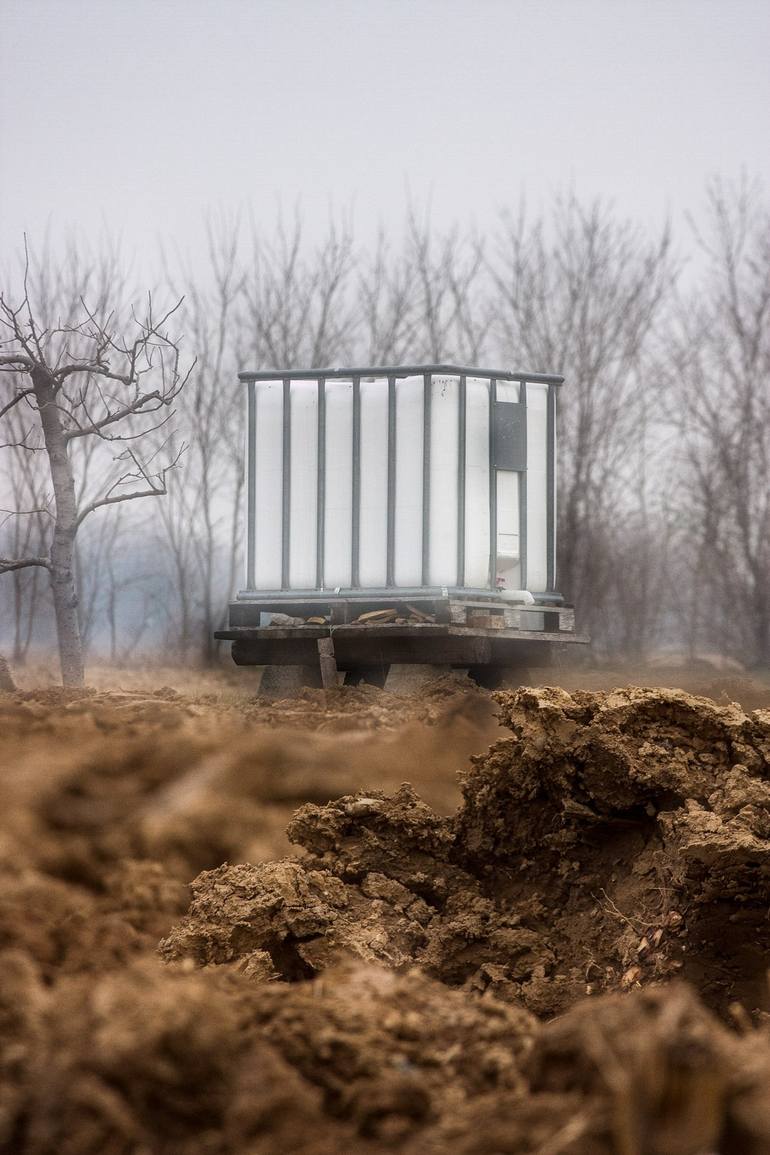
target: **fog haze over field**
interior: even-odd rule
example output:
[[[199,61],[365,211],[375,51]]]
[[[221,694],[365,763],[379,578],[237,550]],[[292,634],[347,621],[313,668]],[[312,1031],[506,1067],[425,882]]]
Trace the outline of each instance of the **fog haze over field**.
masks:
[[[0,646],[18,666],[37,648],[70,637],[71,684],[83,681],[83,654],[108,651],[115,665],[154,649],[180,660],[217,661],[228,601],[244,582],[243,392],[236,384],[239,369],[449,363],[565,374],[558,415],[558,559],[548,581],[571,603],[596,655],[720,654],[744,666],[770,668],[770,73],[768,0],[480,0],[218,0],[5,1],[0,7]],[[24,235],[30,244],[26,297],[22,281]]]
[[[15,248],[24,229],[38,241],[48,225],[59,236],[68,227],[91,236],[102,226],[121,235],[127,250],[154,271],[156,238],[163,235],[197,256],[202,246],[202,212],[248,208],[258,220],[274,219],[277,205],[299,206],[308,232],[322,234],[330,211],[352,213],[358,232],[369,236],[379,224],[401,229],[405,197],[430,210],[437,228],[458,220],[487,228],[501,205],[517,204],[522,192],[537,211],[555,190],[569,185],[584,200],[600,194],[643,225],[654,226],[703,205],[703,180],[714,173],[770,175],[768,148],[770,6],[763,0],[745,0],[729,5],[711,0],[546,0],[422,1],[343,0],[284,3],[255,0],[115,3],[4,0],[0,42],[0,245]]]

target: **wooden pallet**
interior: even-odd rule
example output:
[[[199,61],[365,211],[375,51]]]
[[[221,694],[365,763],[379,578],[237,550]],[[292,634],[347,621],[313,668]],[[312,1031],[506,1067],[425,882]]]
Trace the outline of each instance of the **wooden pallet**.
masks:
[[[573,607],[514,604],[502,604],[498,602],[477,602],[449,600],[449,617],[452,624],[484,629],[516,629],[524,631],[575,632],[575,616]]]
[[[327,599],[273,601],[268,598],[245,599],[230,605],[230,628],[259,626],[261,611],[282,615],[285,623],[293,625],[372,626],[376,624],[446,624],[476,630],[519,630],[525,633],[534,632],[569,634],[575,631],[574,609],[557,605],[528,605],[505,602],[497,598],[476,599],[414,595],[405,597],[355,596],[339,598],[332,595]]]
[[[217,633],[216,637],[233,642],[233,658],[236,664],[281,665],[285,664],[310,665],[318,662],[320,639],[331,639],[337,668],[345,670],[372,664],[444,664],[461,667],[488,665],[503,666],[543,664],[540,659],[553,644],[584,644],[589,640],[572,632],[478,627],[445,623],[385,623],[370,625],[317,626],[305,624],[293,627],[234,627]]]

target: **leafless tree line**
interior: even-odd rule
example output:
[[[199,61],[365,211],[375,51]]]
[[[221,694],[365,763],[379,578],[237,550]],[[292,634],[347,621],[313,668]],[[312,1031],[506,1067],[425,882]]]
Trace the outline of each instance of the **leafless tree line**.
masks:
[[[441,234],[412,210],[397,243],[383,234],[362,248],[345,222],[334,222],[321,242],[309,243],[296,216],[265,230],[242,218],[209,220],[207,268],[193,269],[166,251],[161,272],[168,309],[138,303],[118,252],[108,247],[91,260],[73,245],[62,262],[33,252],[21,295],[3,294],[0,396],[2,507],[0,530],[2,633],[12,661],[21,662],[45,630],[51,613],[76,615],[79,638],[119,662],[153,648],[175,660],[212,662],[216,654],[213,634],[241,577],[243,409],[235,373],[242,368],[454,360],[562,372],[559,465],[559,583],[601,651],[642,657],[659,646],[721,651],[752,665],[770,662],[770,212],[758,188],[713,183],[689,262],[667,228],[654,237],[608,208],[564,196],[542,217],[508,212],[487,235],[454,229]],[[70,475],[64,495],[52,470],[57,433],[45,412],[56,414]],[[52,578],[63,571],[71,576],[65,597]]]

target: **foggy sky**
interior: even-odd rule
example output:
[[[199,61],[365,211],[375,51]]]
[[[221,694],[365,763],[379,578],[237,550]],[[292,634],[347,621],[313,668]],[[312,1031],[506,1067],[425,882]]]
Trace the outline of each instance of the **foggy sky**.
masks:
[[[702,206],[704,181],[710,174],[770,176],[770,69],[770,2],[764,0],[392,0],[3,0],[0,9],[0,246],[17,247],[24,229],[38,242],[48,224],[56,236],[71,228],[94,237],[102,226],[122,236],[125,249],[151,265],[157,237],[171,237],[197,255],[203,213],[249,208],[257,220],[272,223],[279,203],[290,209],[298,202],[311,234],[323,230],[331,209],[352,213],[359,234],[400,224],[407,195],[422,208],[430,201],[435,222],[490,225],[500,204],[517,204],[523,191],[534,209],[567,185],[586,198],[600,193],[641,223],[656,224]]]

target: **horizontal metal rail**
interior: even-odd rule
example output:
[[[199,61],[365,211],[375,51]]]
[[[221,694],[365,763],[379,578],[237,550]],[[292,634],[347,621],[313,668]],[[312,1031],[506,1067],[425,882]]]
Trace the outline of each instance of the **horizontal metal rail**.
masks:
[[[273,590],[254,589],[238,591],[235,602],[255,605],[267,602],[313,602],[374,601],[401,602],[418,598],[431,600],[481,598],[512,608],[522,608],[530,604],[502,597],[498,591],[483,587],[447,587],[416,586],[412,587],[355,587],[315,589]],[[548,603],[562,604],[564,595],[548,591],[531,592],[537,605]]]
[[[288,370],[282,369],[239,372],[238,377],[241,382],[292,380],[316,380],[320,377],[331,379],[345,379],[375,377],[393,377],[400,378],[430,374],[440,374],[507,381],[539,383],[558,386],[564,383],[564,376],[544,373],[527,373],[465,367],[445,364],[422,364],[410,366],[385,366],[338,368],[314,368],[303,370]]]

